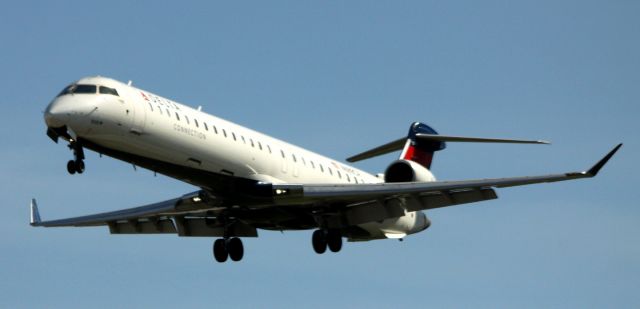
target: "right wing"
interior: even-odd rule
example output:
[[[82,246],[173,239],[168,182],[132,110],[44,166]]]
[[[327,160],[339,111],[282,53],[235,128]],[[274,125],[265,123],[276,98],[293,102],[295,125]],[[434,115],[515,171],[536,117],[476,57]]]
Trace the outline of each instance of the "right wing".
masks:
[[[206,220],[206,213],[221,208],[213,201],[203,201],[209,197],[202,191],[197,191],[173,199],[138,207],[84,216],[42,222],[35,198],[31,203],[31,225],[45,227],[67,227],[108,226],[112,234],[143,234],[176,233],[181,236],[224,236],[226,222]],[[226,226],[227,230],[231,235],[247,237],[257,237],[256,229],[241,222],[235,222]]]

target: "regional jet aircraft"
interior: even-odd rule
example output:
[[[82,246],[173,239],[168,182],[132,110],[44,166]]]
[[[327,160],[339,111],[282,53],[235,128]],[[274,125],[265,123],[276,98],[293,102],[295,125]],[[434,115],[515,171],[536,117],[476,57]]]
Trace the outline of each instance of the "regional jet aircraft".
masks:
[[[244,127],[138,88],[105,77],[88,77],[68,85],[49,105],[44,114],[48,136],[57,143],[61,139],[67,142],[75,157],[66,164],[69,174],[81,174],[85,169],[84,150],[88,149],[194,185],[199,190],[172,199],[138,207],[60,220],[42,221],[35,200],[31,202],[31,225],[47,227],[77,226],[107,226],[111,234],[150,234],[171,233],[186,237],[195,236],[218,237],[213,244],[213,255],[218,262],[242,260],[244,253],[241,237],[258,237],[258,230],[315,230],[312,234],[312,247],[318,254],[341,251],[343,238],[349,241],[365,241],[379,239],[400,239],[428,228],[430,223],[423,210],[488,200],[497,198],[494,188],[594,177],[621,146],[617,146],[587,171],[538,176],[456,181],[437,181],[430,170],[434,152],[445,149],[446,142],[477,142],[545,144],[545,141],[494,139],[439,135],[432,127],[418,122],[411,124],[407,136],[351,157],[346,161],[353,162],[401,150],[399,159],[392,162],[383,174],[376,176],[351,166]]]

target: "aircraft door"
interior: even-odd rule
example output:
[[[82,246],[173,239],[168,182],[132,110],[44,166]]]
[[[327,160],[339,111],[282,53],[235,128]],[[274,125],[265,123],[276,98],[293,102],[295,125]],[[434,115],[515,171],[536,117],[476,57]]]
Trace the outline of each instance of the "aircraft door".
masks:
[[[140,135],[143,133],[146,121],[146,112],[144,104],[147,102],[139,100],[127,100],[126,102],[128,113],[129,119],[130,121],[128,130],[130,134]]]

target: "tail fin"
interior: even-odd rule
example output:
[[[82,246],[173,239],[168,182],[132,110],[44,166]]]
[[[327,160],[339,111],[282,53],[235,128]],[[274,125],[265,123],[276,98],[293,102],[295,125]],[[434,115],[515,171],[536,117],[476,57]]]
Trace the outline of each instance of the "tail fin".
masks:
[[[432,163],[434,152],[446,149],[446,143],[443,141],[428,139],[423,139],[419,137],[421,134],[433,136],[438,134],[434,129],[424,123],[414,122],[410,127],[407,139],[405,145],[399,159],[409,160],[418,163],[428,169],[430,169]]]

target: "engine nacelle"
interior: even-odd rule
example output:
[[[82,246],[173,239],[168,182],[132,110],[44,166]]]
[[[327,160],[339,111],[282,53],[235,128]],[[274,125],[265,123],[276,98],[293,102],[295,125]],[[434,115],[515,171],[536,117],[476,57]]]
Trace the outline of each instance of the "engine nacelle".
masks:
[[[389,183],[400,182],[431,182],[436,180],[434,176],[428,169],[421,165],[415,162],[408,160],[398,160],[389,165],[384,175],[385,182]]]

